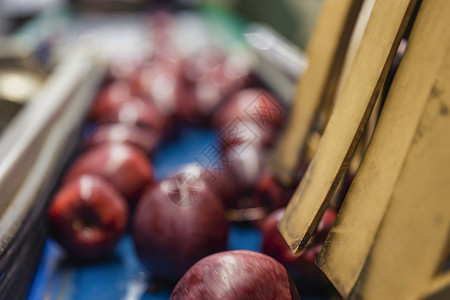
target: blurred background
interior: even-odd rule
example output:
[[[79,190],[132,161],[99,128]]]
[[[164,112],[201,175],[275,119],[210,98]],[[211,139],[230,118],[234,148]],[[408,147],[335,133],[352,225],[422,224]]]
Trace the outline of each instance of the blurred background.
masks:
[[[183,39],[181,47],[192,53],[203,43],[222,43],[221,47],[234,47],[227,42],[231,39],[242,41],[244,34],[254,30],[260,32],[262,24],[263,34],[275,35],[276,39],[281,38],[285,40],[275,46],[285,49],[266,51],[275,61],[276,69],[291,65],[292,56],[299,54],[305,47],[321,3],[320,0],[295,1],[291,0],[271,0],[262,2],[253,0],[206,1],[184,0],[173,1],[117,0],[103,0],[99,1],[79,0],[66,1],[62,0],[39,0],[35,1],[15,0],[5,0],[0,2],[0,130],[5,126],[43,82],[45,77],[70,51],[79,41],[94,40],[100,55],[116,61],[124,57],[134,57],[138,60],[149,53],[152,44],[147,21],[150,12],[162,7],[177,11],[184,16],[177,21],[179,28],[190,28],[186,30],[176,30]],[[283,54],[291,45],[297,47],[291,56]],[[285,56],[288,62],[279,62],[280,53]],[[286,83],[280,82],[280,89],[287,91]],[[271,70],[267,76],[275,77],[276,70]],[[211,36],[216,36],[215,41],[211,41]],[[298,70],[299,65],[290,69]],[[205,33],[205,28],[213,32]],[[256,54],[250,51],[247,56]],[[290,92],[285,92],[286,99]]]
[[[305,47],[310,32],[322,1],[320,0],[304,0],[300,1],[288,0],[270,0],[262,2],[254,0],[218,0],[212,1],[190,0],[166,1],[142,1],[138,0],[122,1],[113,0],[93,1],[74,0],[70,1],[58,0],[39,0],[35,1],[15,0],[5,0],[0,3],[0,33],[3,37],[12,34],[29,20],[43,13],[60,9],[65,8],[72,12],[78,12],[85,13],[89,12],[106,13],[114,13],[141,12],[155,5],[169,4],[171,2],[182,7],[194,7],[204,5],[211,5],[234,11],[237,14],[249,20],[256,22],[266,22],[286,37],[301,47]]]

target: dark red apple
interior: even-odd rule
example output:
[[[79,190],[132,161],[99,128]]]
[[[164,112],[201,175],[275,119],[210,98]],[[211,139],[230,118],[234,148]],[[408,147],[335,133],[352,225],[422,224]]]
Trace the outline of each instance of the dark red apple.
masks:
[[[155,279],[161,279],[171,282],[175,282],[198,260],[212,253],[225,250],[227,245],[228,225],[224,216],[224,208],[222,202],[209,188],[204,182],[191,172],[185,172],[177,175],[149,188],[143,195],[137,207],[134,219],[133,230],[134,241],[138,256],[143,264],[151,273]]]
[[[232,176],[236,185],[235,189],[239,189],[241,194],[247,195],[253,192],[260,175],[263,169],[266,154],[260,147],[251,145],[242,145],[238,146],[230,147],[224,151],[223,168],[229,170],[230,176]]]
[[[262,229],[263,235],[263,239],[262,252],[276,259],[284,264],[290,264],[295,262],[299,259],[299,255],[294,255],[292,251],[282,236],[277,227],[279,222],[283,216],[286,208],[282,208],[275,211],[269,215],[263,225]]]
[[[286,206],[290,200],[294,192],[296,187],[306,171],[309,163],[302,162],[299,167],[295,179],[291,185],[287,186],[282,183],[275,177],[273,172],[268,169],[264,169],[257,181],[254,193],[254,197],[261,203],[270,211],[272,211]]]
[[[220,172],[217,170],[203,170],[201,176],[210,187],[214,193],[222,199],[227,209],[226,214],[226,219],[231,222],[240,223],[258,222],[266,217],[267,213],[266,208],[262,206],[260,202],[256,202],[257,199],[248,194],[248,190],[238,188],[238,185],[235,180],[236,179],[228,169]]]
[[[169,117],[174,114],[179,97],[186,95],[181,80],[181,69],[179,63],[170,61],[154,59],[139,67],[140,68],[133,78],[132,83],[134,93],[145,97],[149,99],[163,116]]]
[[[177,116],[182,119],[193,122],[206,121],[229,96],[233,92],[240,88],[244,87],[249,81],[250,74],[248,66],[242,61],[238,62],[238,56],[231,56],[227,58],[221,50],[213,47],[209,47],[203,49],[197,54],[188,58],[183,65],[183,76],[186,93],[180,98],[177,107]]]
[[[133,125],[118,123],[116,124],[107,124],[96,127],[86,138],[84,142],[84,148],[86,149],[103,144],[115,142],[129,144],[138,148],[147,154],[152,153],[160,143],[163,135],[158,131]]]
[[[136,57],[122,56],[114,59],[111,63],[109,69],[109,73],[110,77],[114,80],[122,80],[129,81],[136,72],[142,63],[142,57]]]
[[[280,208],[268,216],[262,228],[263,234],[263,247],[262,245],[263,252],[277,259],[282,263],[294,263],[308,258],[309,247],[299,255],[294,255],[287,244],[279,231],[277,226],[285,211],[285,208]],[[312,246],[312,248],[317,245],[321,245],[324,241],[334,223],[337,213],[331,209],[327,209],[324,214],[310,243],[308,246]],[[315,257],[312,259],[307,259],[308,262],[314,264]]]
[[[223,202],[226,208],[232,207],[233,205],[240,196],[240,192],[237,188],[233,177],[229,169],[219,170],[207,169],[203,170],[200,176],[204,181],[211,189]]]
[[[143,153],[134,147],[125,144],[117,143],[111,143],[97,146],[86,151],[75,161],[64,178],[64,182],[66,183],[84,174],[93,174],[102,177],[112,184],[128,201],[132,207],[136,201],[137,202],[142,191],[152,180],[153,173],[151,163]]]
[[[88,175],[84,175],[70,182],[59,190],[52,201],[48,214],[50,223],[50,229],[56,241],[63,246],[70,256],[80,259],[95,259],[111,253],[120,237],[124,231],[127,223],[128,209],[127,203],[117,191],[108,183],[99,177]]]
[[[196,90],[201,92],[204,88],[199,89],[199,87],[209,85],[215,87],[220,93],[223,99],[217,99],[219,100],[214,108],[216,108],[224,102],[224,99],[229,98],[231,94],[247,86],[251,83],[250,68],[248,62],[242,57],[238,55],[229,55],[223,60],[218,68],[209,69],[211,70],[203,75],[204,76],[196,81]],[[197,92],[196,96],[200,104],[212,99],[214,98],[208,98],[208,93],[200,94]]]
[[[100,124],[104,124],[119,123],[139,126],[151,129],[161,133],[165,129],[166,123],[166,119],[159,111],[153,103],[137,97],[132,97],[129,101],[122,103],[107,111],[105,111],[94,120]]]
[[[226,148],[235,147],[243,147],[252,146],[262,148],[269,148],[273,146],[275,138],[277,132],[276,128],[268,127],[264,130],[254,122],[250,120],[244,120],[237,118],[223,128],[219,128],[219,137],[222,144],[222,148],[226,150]]]
[[[226,85],[226,80],[219,75],[222,73],[222,64],[225,58],[222,53],[216,49],[203,49],[200,53],[188,59],[184,65],[184,82],[187,88],[188,93],[188,97],[180,98],[177,107],[177,116],[184,120],[197,122],[206,120],[217,108],[225,98],[225,92],[222,88],[222,85]],[[189,103],[189,110],[185,109],[185,102]]]
[[[200,177],[209,187],[215,195],[217,195],[223,202],[227,209],[226,214],[226,219],[231,222],[236,222],[238,223],[247,222],[245,223],[258,221],[264,219],[267,213],[265,208],[260,205],[260,203],[256,203],[254,198],[247,193],[252,191],[250,188],[242,189],[237,182],[230,167],[226,168],[205,169],[197,164],[191,164],[182,168],[180,171],[193,173]]]
[[[205,168],[198,164],[192,163],[194,164],[189,164],[182,167],[175,172],[176,174],[183,173],[189,173],[194,176],[199,177],[218,198],[221,199],[225,206],[225,208],[229,208],[234,202],[237,197],[238,190],[235,186],[235,182],[232,175],[228,172],[230,168],[222,168],[217,165],[218,168],[212,169]]]
[[[212,125],[217,128],[224,128],[229,126],[231,122],[236,122],[236,120],[248,120],[257,124],[263,131],[278,128],[282,125],[285,112],[280,100],[264,89],[258,88],[248,88],[235,93],[227,103],[213,115]]]
[[[271,300],[275,299],[284,300],[291,300],[300,299],[297,289],[294,284],[287,271],[282,265],[272,258],[266,255],[256,252],[241,250],[217,253],[209,256],[201,260],[189,269],[176,285],[171,295],[171,300],[207,300],[211,299],[232,300]]]
[[[225,163],[221,166],[217,165],[217,168],[206,169],[201,167],[197,164],[188,165],[182,168],[179,172],[191,172],[200,178],[223,203],[226,208],[236,208],[240,204],[242,199],[248,191],[250,187],[240,188],[234,175],[231,166]],[[229,163],[239,163],[235,161]]]
[[[96,120],[105,113],[118,108],[118,106],[131,100],[132,99],[131,88],[127,82],[123,80],[118,80],[110,83],[101,89],[90,111],[90,117],[92,120]]]
[[[271,172],[267,171],[263,171],[257,181],[255,189],[254,197],[258,199],[258,202],[262,203],[265,206],[270,210],[274,210],[286,206],[290,200],[294,192],[294,188],[285,186],[278,181]]]
[[[226,208],[247,208],[259,206],[260,203],[255,203],[255,198],[251,196],[258,178],[263,166],[264,160],[264,152],[259,148],[250,145],[247,147],[241,145],[228,148],[223,152],[219,152],[218,162],[205,167],[202,170],[201,177],[210,187],[224,202]]]
[[[178,60],[180,56],[177,52],[173,40],[174,31],[176,24],[175,16],[171,13],[163,10],[159,10],[151,15],[149,20],[150,29],[154,46],[154,57],[159,60],[173,61]]]
[[[281,208],[272,213],[266,220],[262,227],[263,239],[262,252],[274,258],[284,265],[293,277],[295,281],[300,288],[301,292],[308,296],[313,295],[323,295],[328,293],[332,290],[332,286],[325,276],[315,264],[315,261],[323,245],[323,241],[333,225],[336,214],[333,210],[327,209],[318,226],[317,231],[304,251],[299,255],[294,255],[279,231],[277,226],[284,213],[285,209]]]
[[[183,75],[186,81],[194,83],[212,73],[221,69],[224,62],[226,58],[224,54],[220,49],[212,47],[208,47],[200,50],[199,52],[194,55],[190,57],[184,62],[183,71]]]

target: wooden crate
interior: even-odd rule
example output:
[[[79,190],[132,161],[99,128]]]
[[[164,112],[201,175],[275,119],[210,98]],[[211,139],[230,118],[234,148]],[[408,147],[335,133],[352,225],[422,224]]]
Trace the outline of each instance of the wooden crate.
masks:
[[[307,244],[353,158],[361,159],[363,153],[354,152],[367,125],[371,123],[370,139],[365,140],[363,158],[333,227],[316,262],[344,298],[357,299],[448,299],[450,295],[449,273],[445,271],[445,264],[449,254],[450,206],[449,172],[450,168],[449,62],[450,58],[450,2],[445,0],[357,1],[342,1],[338,9],[334,0],[324,2],[324,8],[309,48],[310,64],[299,85],[291,120],[274,156],[272,167],[282,182],[289,183],[304,151],[308,136],[320,112],[325,112],[327,124],[308,169],[293,197],[279,226],[280,231],[295,253],[299,253]],[[384,86],[401,40],[408,35],[408,47],[390,86],[376,125],[369,118]],[[339,47],[348,48],[344,64],[336,53]],[[348,47],[348,29],[342,29],[357,23]],[[328,33],[334,34],[324,42],[317,42]],[[353,9],[361,12],[355,23]],[[325,59],[311,59],[319,52]],[[335,95],[335,105],[329,100]],[[337,84],[329,83],[331,77]]]

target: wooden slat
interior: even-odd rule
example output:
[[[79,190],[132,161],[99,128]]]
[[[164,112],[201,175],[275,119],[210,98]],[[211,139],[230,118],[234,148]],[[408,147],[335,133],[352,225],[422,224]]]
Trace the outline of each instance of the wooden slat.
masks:
[[[317,263],[342,295],[347,297],[354,285],[363,267],[384,214],[404,161],[414,136],[422,114],[434,85],[436,76],[442,67],[450,45],[450,38],[447,33],[450,23],[450,18],[446,17],[450,12],[443,10],[439,1],[425,1],[420,10],[411,33],[408,49],[398,70],[371,141],[361,165],[343,204],[340,210],[335,224],[330,233],[318,258]]]
[[[335,102],[338,96],[341,92],[349,73],[354,61],[355,57],[363,36],[375,2],[375,0],[364,0],[361,7],[350,38],[348,48],[345,54],[345,57],[340,76],[336,92],[335,99],[331,99]],[[326,109],[331,110],[329,113],[331,117],[331,115],[334,104],[334,103],[327,105]]]
[[[369,116],[388,71],[402,36],[406,28],[417,0],[403,0],[399,1],[376,1],[362,40],[347,80],[342,91],[316,153],[300,185],[297,189],[287,208],[286,212],[279,225],[280,231],[294,252],[299,253],[309,240],[322,216],[344,172]]]
[[[301,78],[297,87],[296,95],[291,114],[285,131],[282,136],[272,157],[270,165],[276,177],[287,186],[291,184],[296,175],[297,170],[306,140],[322,103],[333,97],[335,93],[340,72],[351,33],[363,0],[325,0],[314,31],[309,42],[307,51],[308,61],[308,68]]]
[[[428,96],[428,100],[420,122],[416,128],[415,135],[397,181],[386,212],[376,236],[373,246],[359,278],[349,299],[418,299],[429,285],[443,268],[448,255],[450,236],[450,180],[450,85],[450,48],[446,45],[441,45],[446,49],[447,55],[438,75],[434,77],[435,83]],[[429,35],[439,20],[445,20],[450,13],[450,3],[446,0],[425,0],[419,13],[425,17]]]
[[[450,271],[445,272],[447,273],[440,274],[434,278],[433,279],[430,284],[425,290],[420,298],[420,299],[427,300],[435,300],[450,299]]]

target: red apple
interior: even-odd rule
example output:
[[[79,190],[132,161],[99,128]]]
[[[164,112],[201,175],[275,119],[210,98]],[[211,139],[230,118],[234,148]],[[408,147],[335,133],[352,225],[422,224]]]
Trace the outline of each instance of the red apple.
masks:
[[[266,169],[261,172],[260,176],[256,184],[254,195],[258,202],[262,203],[270,211],[272,211],[286,206],[290,200],[294,192],[296,187],[306,171],[309,163],[302,162],[299,167],[295,180],[290,186],[286,186],[279,181],[270,170]]]
[[[263,239],[262,252],[273,257],[279,261],[284,264],[288,264],[296,262],[300,256],[294,255],[292,251],[280,233],[277,226],[284,214],[286,208],[282,208],[275,211],[269,215],[263,225],[262,229],[263,235]]]
[[[212,253],[225,250],[227,245],[228,225],[224,217],[224,208],[222,202],[208,187],[204,182],[192,173],[186,172],[177,175],[149,188],[143,195],[137,207],[134,219],[133,230],[134,241],[138,256],[143,264],[155,278],[175,282],[185,273],[190,266],[200,259]]]
[[[249,81],[249,69],[243,61],[238,62],[237,56],[226,57],[223,52],[216,48],[212,47],[203,49],[197,54],[187,59],[183,65],[183,77],[186,88],[186,92],[179,99],[177,114],[179,118],[192,122],[205,121],[210,118],[213,113],[228,97],[233,92],[240,88],[244,87]]]
[[[264,131],[280,127],[285,113],[281,101],[264,89],[258,88],[249,88],[240,91],[232,95],[231,99],[220,109],[214,114],[212,122],[214,127],[219,128],[224,128],[230,125],[231,122],[235,122],[237,120],[248,120],[255,123]]]
[[[181,71],[179,63],[165,60],[154,59],[141,66],[140,68],[133,78],[132,83],[134,93],[144,96],[149,99],[163,116],[172,116],[176,109],[177,102],[179,97],[185,94],[181,80]]]
[[[253,80],[251,72],[251,64],[249,60],[244,56],[235,52],[234,54],[228,55],[222,66],[221,76],[223,76],[227,79],[223,82],[226,82],[226,88],[227,96],[235,92],[239,89],[243,88],[252,83]]]
[[[152,180],[152,167],[149,161],[143,153],[134,147],[119,143],[114,143],[97,146],[88,150],[79,157],[73,164],[64,178],[64,182],[66,183],[84,174],[93,174],[102,177],[112,184],[128,201],[132,207],[136,201],[137,202],[142,191]]]
[[[258,201],[271,210],[274,210],[286,206],[290,200],[293,194],[294,190],[293,188],[284,186],[276,179],[272,173],[267,171],[263,171],[258,179],[256,184],[254,196]]]
[[[211,189],[223,202],[226,208],[232,207],[233,205],[240,196],[239,194],[241,193],[236,187],[236,185],[232,175],[229,169],[220,170],[206,169],[208,170],[203,170],[200,176],[204,181]]]
[[[150,16],[150,29],[154,46],[155,58],[159,60],[173,61],[178,60],[180,55],[177,52],[173,42],[173,33],[176,23],[175,17],[172,13],[162,10],[160,10]]]
[[[222,148],[224,149],[232,147],[245,147],[250,145],[266,149],[272,147],[274,143],[277,131],[274,127],[269,127],[264,130],[254,122],[250,120],[242,120],[238,118],[231,122],[226,126],[218,129],[220,130],[219,137],[222,144]]]
[[[125,201],[112,186],[101,178],[89,175],[84,175],[62,187],[55,196],[52,202],[48,213],[50,224],[50,229],[54,237],[65,249],[72,256],[79,259],[92,259],[99,258],[111,252],[125,229],[127,222],[128,207]]]
[[[278,229],[278,224],[286,209],[282,208],[272,213],[266,220],[262,227],[263,239],[262,252],[269,255],[277,260],[287,268],[297,284],[305,295],[322,295],[328,293],[332,290],[332,285],[316,265],[315,261],[323,244],[324,239],[333,225],[336,214],[333,210],[327,209],[318,226],[317,231],[304,251],[299,255],[294,255],[290,248],[285,241]]]
[[[161,133],[164,130],[166,125],[166,119],[159,111],[154,104],[150,102],[137,97],[132,97],[129,101],[120,104],[98,116],[95,121],[100,124],[121,123],[131,125],[135,125],[151,129]]]
[[[155,130],[149,128],[145,128],[132,125],[118,123],[116,124],[109,124],[101,125],[94,129],[86,138],[84,142],[84,148],[91,148],[102,144],[115,142],[129,144],[138,148],[148,154],[153,152],[160,143],[162,138],[161,133]]]
[[[266,153],[257,146],[249,145],[239,145],[241,146],[229,147],[224,151],[223,168],[228,170],[230,174],[234,179],[236,186],[235,188],[239,190],[241,194],[248,195],[253,192],[264,165]]]
[[[210,299],[233,300],[263,300],[284,299],[288,300],[300,299],[297,289],[294,284],[285,268],[275,260],[268,256],[260,253],[249,251],[240,250],[236,251],[230,251],[213,254],[201,260],[191,267],[176,285],[171,295],[171,300],[205,300]]]
[[[226,57],[220,49],[211,47],[200,50],[199,53],[197,53],[186,60],[183,67],[183,75],[185,80],[194,83],[212,73],[221,69]]]
[[[238,190],[236,189],[234,180],[232,175],[228,173],[229,169],[225,168],[210,169],[202,167],[201,165],[193,163],[194,164],[189,164],[182,167],[175,172],[176,174],[183,173],[188,173],[200,178],[217,197],[221,199],[226,208],[230,207],[237,197]]]
[[[126,80],[126,81],[130,80],[135,73],[138,69],[142,62],[142,57],[136,57],[122,56],[114,59],[111,63],[109,68],[110,78],[117,80]]]
[[[131,88],[129,84],[125,81],[121,80],[117,80],[110,83],[101,89],[90,111],[90,117],[92,120],[96,120],[106,112],[117,109],[120,105],[129,101],[132,99]]]
[[[221,101],[216,104],[216,108],[224,102],[224,99],[229,98],[231,94],[247,86],[251,81],[250,70],[248,62],[242,57],[238,55],[230,55],[225,58],[220,65],[220,67],[212,69],[204,76],[197,81],[197,87],[199,83],[203,83],[203,85],[210,85],[216,87],[220,93],[222,97]],[[197,95],[199,103],[204,103],[209,99],[201,96],[203,95]]]
[[[190,172],[201,178],[209,187],[215,195],[217,195],[223,202],[227,209],[226,214],[226,220],[233,222],[253,222],[261,220],[266,216],[266,209],[254,201],[255,199],[248,194],[252,190],[249,188],[243,189],[239,188],[235,177],[232,172],[230,167],[226,168],[208,169],[201,168],[198,164],[191,164],[182,168],[180,171],[185,172]]]
[[[269,215],[262,228],[263,234],[263,247],[262,245],[263,252],[275,258],[283,263],[292,263],[309,258],[308,253],[308,247],[314,247],[322,244],[334,223],[336,216],[336,212],[330,209],[326,210],[319,224],[315,233],[306,250],[299,255],[294,255],[280,233],[277,226],[285,211],[285,208],[281,208]],[[314,264],[315,257],[312,259],[307,259],[308,262]]]
[[[195,164],[191,164],[180,169],[180,172],[189,172],[194,174],[199,177],[218,198],[221,199],[226,209],[241,207],[248,207],[241,203],[249,190],[250,187],[240,188],[238,183],[232,170],[232,167],[224,165],[218,168],[206,169]],[[233,164],[237,161],[229,162]]]
[[[255,198],[251,196],[258,178],[263,166],[264,160],[264,154],[260,148],[249,145],[248,147],[240,146],[227,148],[224,152],[220,152],[218,162],[209,166],[204,166],[201,176],[210,187],[224,202],[226,208],[247,208],[259,206],[260,203],[255,203]],[[200,161],[203,158],[199,156]]]

